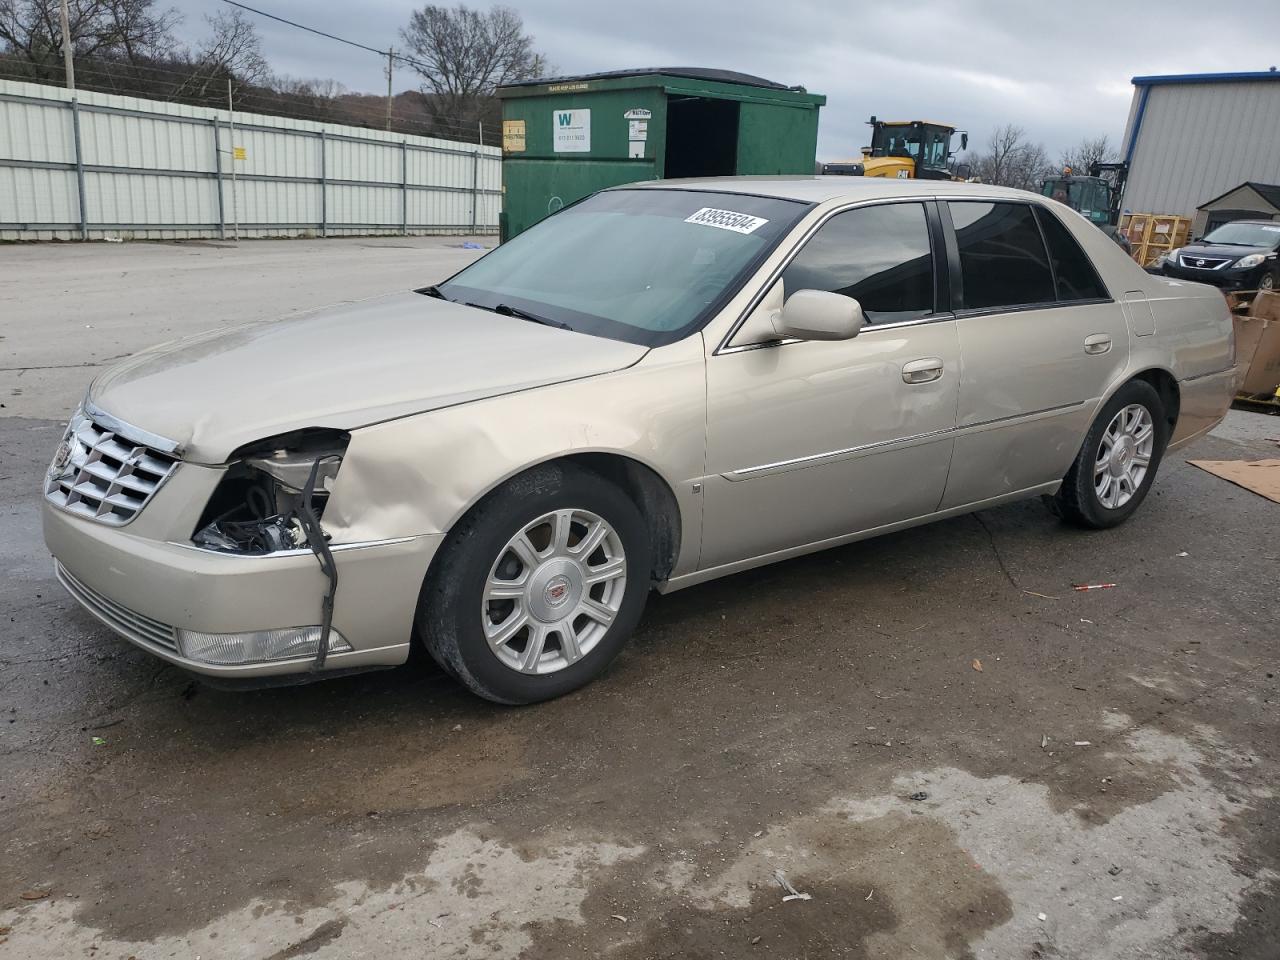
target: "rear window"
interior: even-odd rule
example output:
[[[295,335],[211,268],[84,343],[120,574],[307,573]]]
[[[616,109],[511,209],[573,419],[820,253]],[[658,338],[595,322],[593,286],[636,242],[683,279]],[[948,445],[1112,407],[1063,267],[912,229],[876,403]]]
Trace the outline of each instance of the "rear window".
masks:
[[[1065,225],[1051,212],[1042,208],[1037,208],[1036,215],[1042,227],[1047,244],[1056,282],[1057,300],[1064,301],[1107,299],[1109,294],[1088,257]]]
[[[963,290],[962,309],[975,310],[1055,302],[1056,298],[1054,282],[1047,253],[1032,209],[1026,204],[1003,202],[953,201],[948,204],[958,241]]]

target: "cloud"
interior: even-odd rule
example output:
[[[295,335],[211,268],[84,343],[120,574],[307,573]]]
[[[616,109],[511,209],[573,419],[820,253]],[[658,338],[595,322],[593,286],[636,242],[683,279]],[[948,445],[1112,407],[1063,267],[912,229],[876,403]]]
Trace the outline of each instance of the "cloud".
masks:
[[[854,155],[865,142],[867,116],[942,120],[968,130],[979,145],[994,126],[1009,122],[1022,126],[1054,156],[1084,138],[1104,134],[1120,142],[1136,74],[1266,70],[1277,57],[1272,38],[1280,33],[1280,5],[1265,3],[1216,7],[1208,30],[1203,0],[1164,0],[1156,7],[1105,0],[1081,0],[1069,5],[1009,0],[923,0],[899,6],[812,0],[657,0],[634,6],[584,0],[508,0],[523,17],[538,46],[562,74],[645,66],[694,65],[733,69],[804,87],[829,97],[821,119],[819,153],[823,159]],[[333,77],[354,91],[383,91],[383,64],[376,56],[261,19],[264,53],[277,72],[304,77]],[[399,43],[398,33],[415,4],[391,0],[367,0],[357,5],[289,0],[260,0],[263,9],[379,48]],[[194,39],[215,0],[176,0],[187,19],[184,32]],[[397,70],[397,89],[417,86],[411,70]]]

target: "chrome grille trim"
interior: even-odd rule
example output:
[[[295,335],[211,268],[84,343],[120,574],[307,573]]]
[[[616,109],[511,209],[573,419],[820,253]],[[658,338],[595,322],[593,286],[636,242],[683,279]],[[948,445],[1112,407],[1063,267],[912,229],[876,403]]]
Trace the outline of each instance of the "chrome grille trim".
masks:
[[[114,526],[122,526],[133,519],[175,470],[179,460],[170,453],[130,439],[124,431],[140,435],[112,417],[108,423],[96,408],[89,408],[93,412],[78,411],[72,416],[46,477],[45,496],[52,504],[73,514]]]
[[[133,611],[112,600],[80,581],[55,559],[55,574],[64,587],[88,612],[107,626],[127,639],[144,647],[159,647],[171,653],[178,653],[178,649],[175,628]]]
[[[1220,269],[1231,262],[1231,258],[1204,257],[1197,257],[1184,255],[1180,255],[1179,259],[1182,267],[1186,268],[1212,270]]]

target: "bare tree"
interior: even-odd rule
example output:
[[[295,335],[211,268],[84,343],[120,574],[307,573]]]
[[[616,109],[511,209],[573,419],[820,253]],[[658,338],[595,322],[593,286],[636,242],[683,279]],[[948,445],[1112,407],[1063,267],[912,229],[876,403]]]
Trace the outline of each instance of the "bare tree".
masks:
[[[260,38],[253,24],[240,9],[222,9],[216,15],[204,17],[213,32],[195,52],[195,61],[204,70],[231,76],[243,83],[257,85],[265,83],[270,77],[270,68],[261,53]]]
[[[1087,175],[1092,164],[1096,162],[1110,163],[1120,160],[1120,152],[1110,144],[1108,138],[1105,134],[1097,137],[1082,139],[1077,145],[1061,154],[1061,164],[1063,168],[1070,167],[1075,175]]]
[[[69,0],[69,20],[72,48],[77,58],[101,58],[133,63],[167,54],[174,44],[172,31],[181,18],[173,9],[156,9],[155,0]],[[62,44],[58,0],[0,0],[0,41],[8,51],[34,66],[38,77],[60,76]]]
[[[111,30],[116,39],[116,46],[108,46],[105,53],[135,64],[145,60],[164,57],[174,43],[173,30],[182,20],[181,15],[173,8],[156,10],[154,0],[80,0],[85,7],[96,5],[102,8],[110,19]]]
[[[1029,190],[1036,190],[1041,180],[1050,171],[1050,163],[1043,145],[1029,141],[1023,128],[1014,124],[1007,124],[993,130],[986,149],[972,161],[973,171],[983,182]]]
[[[453,124],[470,123],[488,111],[494,91],[501,84],[541,77],[546,71],[546,59],[534,49],[532,37],[525,33],[522,19],[516,11],[504,6],[493,6],[487,11],[476,11],[460,5],[454,8],[430,5],[412,13],[409,26],[400,33],[413,58],[413,67],[424,79],[423,92],[429,95],[436,115]]]

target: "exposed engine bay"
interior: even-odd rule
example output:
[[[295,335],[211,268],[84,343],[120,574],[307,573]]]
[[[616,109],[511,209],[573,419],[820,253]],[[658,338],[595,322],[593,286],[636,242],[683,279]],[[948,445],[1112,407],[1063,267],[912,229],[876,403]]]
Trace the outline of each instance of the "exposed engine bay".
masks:
[[[309,516],[317,522],[323,514],[350,435],[328,430],[303,430],[243,448],[237,452],[200,519],[191,541],[201,548],[238,554],[261,555],[310,547]]]

